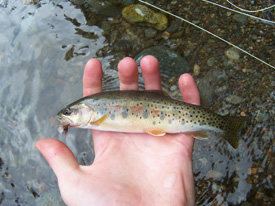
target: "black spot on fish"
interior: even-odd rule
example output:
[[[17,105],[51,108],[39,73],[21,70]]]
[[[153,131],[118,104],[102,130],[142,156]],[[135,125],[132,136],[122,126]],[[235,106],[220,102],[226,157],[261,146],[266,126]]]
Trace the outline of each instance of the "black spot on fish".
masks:
[[[184,125],[185,123],[185,121],[186,120],[182,119],[181,124]],[[189,122],[187,121],[186,121],[187,124]]]
[[[153,125],[157,124],[155,123],[157,122],[153,121]]]

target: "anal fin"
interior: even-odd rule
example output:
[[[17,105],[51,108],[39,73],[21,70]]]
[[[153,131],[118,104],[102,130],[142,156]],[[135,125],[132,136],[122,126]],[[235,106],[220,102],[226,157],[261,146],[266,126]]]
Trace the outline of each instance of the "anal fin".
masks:
[[[166,134],[165,131],[164,131],[161,129],[146,129],[144,132],[151,135],[156,136],[164,136]]]
[[[195,138],[207,138],[207,132],[205,131],[195,131],[191,132],[184,132],[184,134],[189,135]]]

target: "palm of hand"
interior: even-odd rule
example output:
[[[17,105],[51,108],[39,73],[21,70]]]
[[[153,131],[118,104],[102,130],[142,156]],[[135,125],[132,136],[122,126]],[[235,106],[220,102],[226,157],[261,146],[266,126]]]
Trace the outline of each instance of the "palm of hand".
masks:
[[[187,198],[184,194],[189,194],[185,190],[193,191],[193,184],[192,179],[186,183],[186,187],[182,186],[183,175],[192,177],[192,171],[185,168],[192,168],[191,155],[193,141],[192,137],[186,136],[182,134],[172,135],[168,134],[162,137],[156,137],[145,134],[136,134],[109,132],[93,131],[93,136],[96,137],[95,142],[95,149],[96,155],[94,163],[90,166],[80,166],[74,176],[64,176],[64,178],[59,179],[59,183],[64,200],[72,205],[90,205],[86,203],[94,203],[91,205],[159,205],[160,202],[163,205],[170,205],[171,201],[170,193],[172,193],[174,197],[178,199],[178,205],[183,205]],[[75,194],[71,194],[71,188],[74,188]],[[75,192],[82,191],[79,193]]]

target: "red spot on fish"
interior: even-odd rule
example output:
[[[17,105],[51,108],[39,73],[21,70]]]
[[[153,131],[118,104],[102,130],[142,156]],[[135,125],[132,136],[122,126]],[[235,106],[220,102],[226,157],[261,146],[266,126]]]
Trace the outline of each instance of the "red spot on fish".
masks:
[[[141,110],[144,109],[140,106],[131,106],[130,108],[132,112],[132,113],[137,114],[138,114],[143,111]]]
[[[121,111],[122,107],[121,105],[112,105],[114,106],[110,106],[109,105],[108,110],[112,112],[119,113]]]
[[[159,110],[154,109],[152,110],[154,115],[158,115],[159,111]]]

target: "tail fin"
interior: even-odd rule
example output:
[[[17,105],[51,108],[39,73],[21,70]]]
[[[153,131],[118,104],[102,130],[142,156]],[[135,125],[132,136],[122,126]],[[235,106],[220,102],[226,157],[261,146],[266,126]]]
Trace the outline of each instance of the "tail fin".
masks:
[[[225,131],[225,135],[224,137],[229,143],[233,148],[237,149],[238,147],[239,137],[239,133],[242,128],[245,127],[246,122],[246,118],[242,117],[236,117],[224,116],[224,120],[227,122],[227,126]]]

